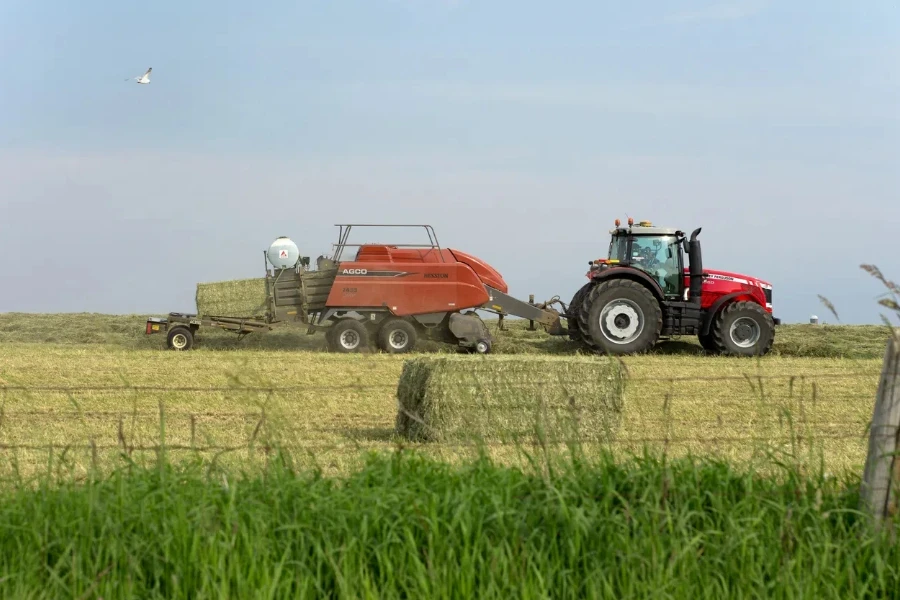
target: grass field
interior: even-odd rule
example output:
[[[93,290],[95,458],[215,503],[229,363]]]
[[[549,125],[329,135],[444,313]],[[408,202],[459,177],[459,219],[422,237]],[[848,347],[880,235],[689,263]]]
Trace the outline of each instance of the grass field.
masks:
[[[283,443],[307,451],[305,455],[331,473],[344,473],[360,464],[362,449],[389,449],[399,442],[394,433],[397,384],[404,358],[380,354],[348,356],[317,352],[323,339],[300,332],[272,332],[239,340],[228,334],[207,335],[199,348],[186,354],[163,351],[164,338],[144,335],[142,317],[0,315],[0,381],[3,412],[0,439],[16,462],[5,466],[29,475],[45,468],[47,452],[33,447],[74,445],[65,454],[75,472],[83,475],[91,460],[112,463],[120,445],[151,446],[160,440],[160,408],[164,409],[166,440],[176,446],[231,449],[218,458],[223,464],[247,466],[265,457],[259,451],[237,450],[251,439]],[[699,356],[699,347],[691,341],[664,343],[657,353],[624,359],[629,372],[623,421],[615,446],[638,450],[644,443],[675,453],[713,454],[737,460],[751,459],[762,447],[786,451],[808,464],[821,452],[829,469],[858,471],[865,457],[865,426],[870,416],[887,332],[880,327],[781,326],[773,355],[757,360]],[[502,354],[551,353],[562,359],[574,350],[568,341],[525,330],[522,323],[506,323],[511,330],[499,333],[498,355],[470,360],[500,360]],[[449,444],[422,444],[424,452],[454,461],[474,454],[477,449]],[[512,459],[520,456],[515,448],[493,445],[490,450],[496,458]],[[8,386],[90,387],[107,389],[22,390]],[[276,392],[252,391],[247,388],[292,388]],[[432,351],[448,349],[434,344]]]
[[[321,352],[324,340],[294,330],[247,337],[211,334],[191,353],[166,352],[163,337],[143,335],[143,317],[4,315],[0,322],[0,598],[348,597],[620,598],[625,597],[886,597],[900,585],[898,547],[871,532],[859,517],[857,489],[866,450],[866,435],[888,332],[880,327],[781,326],[773,354],[757,360],[704,356],[693,340],[667,342],[651,354],[623,359],[628,374],[621,425],[613,444],[582,443],[553,445],[408,442],[396,436],[397,385],[406,358],[381,354],[340,355]],[[455,358],[500,369],[512,360],[570,361],[573,345],[509,322],[492,355]],[[416,451],[369,454],[402,446]],[[449,351],[432,344],[424,352]]]

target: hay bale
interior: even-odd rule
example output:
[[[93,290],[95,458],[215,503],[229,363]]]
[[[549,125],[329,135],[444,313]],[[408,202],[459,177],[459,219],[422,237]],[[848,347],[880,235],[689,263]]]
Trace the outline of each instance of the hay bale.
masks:
[[[196,301],[198,315],[206,316],[264,317],[266,308],[266,297],[265,278],[246,279],[197,284]]]
[[[603,357],[494,357],[425,357],[406,361],[397,389],[398,409],[395,432],[412,441],[517,441],[542,438],[547,441],[581,440],[586,441],[611,441],[621,422],[625,380],[624,367],[616,360]]]

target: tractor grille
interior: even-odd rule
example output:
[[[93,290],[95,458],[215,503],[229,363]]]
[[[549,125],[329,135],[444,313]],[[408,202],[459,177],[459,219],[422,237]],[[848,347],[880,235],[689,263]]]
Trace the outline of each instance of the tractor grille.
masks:
[[[771,304],[772,302],[772,289],[768,288],[764,288],[764,292],[765,298],[767,303]]]

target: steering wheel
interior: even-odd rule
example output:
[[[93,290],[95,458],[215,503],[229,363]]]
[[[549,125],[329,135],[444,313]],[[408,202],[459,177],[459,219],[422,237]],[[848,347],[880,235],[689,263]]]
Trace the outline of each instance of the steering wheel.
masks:
[[[640,250],[640,255],[643,259],[643,262],[648,269],[660,263],[657,259],[656,253],[653,249],[649,247],[645,247]]]

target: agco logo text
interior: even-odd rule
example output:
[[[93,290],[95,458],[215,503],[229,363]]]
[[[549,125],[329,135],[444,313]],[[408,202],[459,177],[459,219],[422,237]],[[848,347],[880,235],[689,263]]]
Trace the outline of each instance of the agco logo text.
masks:
[[[365,269],[343,269],[341,274],[348,275],[365,275],[367,274],[367,270]]]

